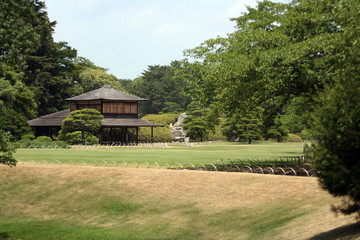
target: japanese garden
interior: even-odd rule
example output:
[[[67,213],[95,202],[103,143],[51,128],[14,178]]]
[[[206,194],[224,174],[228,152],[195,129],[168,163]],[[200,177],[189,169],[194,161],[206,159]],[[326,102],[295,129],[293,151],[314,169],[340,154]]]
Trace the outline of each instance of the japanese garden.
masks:
[[[38,0],[5,0],[0,3],[0,239],[297,239],[360,239],[360,85],[360,2],[356,0],[293,0],[286,3],[264,0],[232,20],[235,29],[225,37],[206,39],[198,46],[184,50],[184,58],[175,60],[166,65],[149,65],[136,79],[121,79],[109,73],[106,66],[97,66],[92,60],[78,55],[78,51],[66,42],[56,42],[53,37],[57,22],[49,19],[45,2]]]

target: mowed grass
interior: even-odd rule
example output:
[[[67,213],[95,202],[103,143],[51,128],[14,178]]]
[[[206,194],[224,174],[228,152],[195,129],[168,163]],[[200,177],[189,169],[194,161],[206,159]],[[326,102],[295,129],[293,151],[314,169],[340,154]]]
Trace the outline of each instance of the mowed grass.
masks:
[[[317,179],[313,178],[237,173],[189,171],[183,170],[175,171],[160,169],[148,169],[55,165],[22,165],[11,168],[0,165],[0,239],[85,239],[238,239],[306,239],[340,226],[354,222],[354,218],[341,216],[337,217],[330,211],[330,205],[338,202],[318,186]]]
[[[124,162],[129,163],[149,163],[153,164],[156,162],[161,165],[178,163],[183,164],[214,164],[217,160],[221,159],[225,161],[229,159],[233,160],[238,159],[268,159],[276,157],[298,156],[303,154],[303,143],[273,143],[261,142],[251,145],[247,144],[229,143],[225,143],[202,144],[196,144],[192,147],[175,147],[153,148],[124,147],[120,148],[113,148],[77,149],[18,149],[15,155],[16,159],[23,161],[35,161],[39,162],[44,161],[55,163],[58,161],[68,163],[72,162],[82,164],[82,160],[88,164],[93,164],[105,161],[109,163],[115,162],[120,163]]]

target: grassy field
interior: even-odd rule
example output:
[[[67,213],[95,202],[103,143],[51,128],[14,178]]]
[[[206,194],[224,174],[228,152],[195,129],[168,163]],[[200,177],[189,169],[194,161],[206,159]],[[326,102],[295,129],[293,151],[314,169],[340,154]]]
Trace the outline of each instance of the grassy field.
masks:
[[[359,226],[352,217],[335,216],[330,210],[330,205],[338,202],[318,186],[317,179],[313,178],[237,173],[189,171],[175,171],[160,169],[145,169],[57,165],[22,165],[11,168],[0,165],[0,239],[31,239],[46,240],[75,239],[79,240],[106,239],[261,239],[341,239],[336,237],[347,237],[351,233],[354,238],[360,237]]]
[[[111,148],[81,149],[18,149],[15,155],[16,159],[22,161],[35,161],[40,162],[43,160],[56,164],[56,160],[61,162],[70,163],[70,160],[77,164],[82,164],[83,161],[89,164],[93,164],[97,162],[105,161],[111,163],[112,161],[120,163],[124,161],[128,163],[138,162],[139,163],[157,163],[161,165],[178,163],[183,164],[189,163],[196,164],[214,164],[217,160],[222,159],[226,161],[228,159],[252,159],[256,158],[261,159],[267,159],[274,157],[298,156],[303,154],[303,143],[273,143],[261,142],[257,144],[248,145],[250,144],[227,143],[200,144],[196,144],[192,147],[184,147],[144,148],[133,147]]]

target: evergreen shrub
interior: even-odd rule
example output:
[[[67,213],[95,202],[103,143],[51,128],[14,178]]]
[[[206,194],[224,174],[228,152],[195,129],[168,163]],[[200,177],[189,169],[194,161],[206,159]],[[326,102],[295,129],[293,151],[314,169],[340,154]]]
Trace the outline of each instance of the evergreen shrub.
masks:
[[[16,148],[69,148],[69,146],[66,142],[60,141],[55,141],[51,140],[51,138],[44,136],[38,137],[37,139],[33,140],[30,139],[23,136],[22,139],[14,144]]]
[[[286,142],[302,142],[302,138],[301,137],[294,134],[288,134],[288,137],[283,141]]]
[[[167,113],[169,114],[151,114],[145,115],[142,119],[154,122],[159,124],[163,124],[165,126],[163,127],[158,127],[154,128],[154,141],[157,142],[171,142],[172,140],[172,136],[169,125],[170,123],[174,124],[177,120],[180,115],[181,114],[173,114]],[[150,142],[151,140],[151,128],[147,127],[144,127],[139,129],[139,141]]]

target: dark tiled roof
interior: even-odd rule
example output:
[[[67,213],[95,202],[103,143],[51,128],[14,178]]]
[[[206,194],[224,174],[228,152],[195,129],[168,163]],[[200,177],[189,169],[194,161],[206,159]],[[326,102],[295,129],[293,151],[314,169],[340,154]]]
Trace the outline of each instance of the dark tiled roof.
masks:
[[[136,126],[143,127],[162,127],[163,125],[142,119],[134,118],[124,118],[108,117],[110,118],[105,117],[102,121],[102,125],[105,127],[138,127]],[[62,126],[62,121],[70,114],[70,110],[65,110],[47,115],[28,121],[29,124],[34,127],[47,126]]]
[[[147,101],[148,99],[143,98],[133,95],[128,94],[124,92],[114,89],[109,86],[104,86],[104,87],[85,93],[77,96],[65,99],[65,100],[69,101],[86,100],[96,100],[100,99],[113,100],[137,101]]]
[[[66,110],[65,110],[50,114],[39,117],[40,118],[33,119],[27,122],[30,124],[30,125],[35,127],[38,126],[62,126],[62,121],[70,114],[70,110],[68,109]]]

